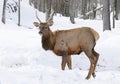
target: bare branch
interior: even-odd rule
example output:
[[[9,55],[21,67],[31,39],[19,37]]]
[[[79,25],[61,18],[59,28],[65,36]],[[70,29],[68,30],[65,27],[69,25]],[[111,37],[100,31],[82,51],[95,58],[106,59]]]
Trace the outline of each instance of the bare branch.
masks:
[[[99,10],[103,8],[103,5],[99,6],[101,7],[97,7],[97,8],[86,13],[85,16],[87,16],[94,12],[95,11]],[[84,15],[82,15],[78,18],[80,18],[84,17]]]

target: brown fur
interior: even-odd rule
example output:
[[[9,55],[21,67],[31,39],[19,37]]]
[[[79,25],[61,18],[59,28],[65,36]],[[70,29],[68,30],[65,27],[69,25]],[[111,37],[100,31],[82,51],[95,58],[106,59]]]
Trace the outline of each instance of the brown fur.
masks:
[[[44,23],[40,23],[38,27],[38,22],[34,22],[34,25],[40,29],[40,32],[38,33],[42,34],[42,47],[46,50],[52,50],[56,55],[61,56],[62,56],[62,61],[61,66],[62,70],[64,70],[67,63],[69,69],[72,69],[71,55],[75,54],[79,54],[83,51],[86,54],[90,61],[90,69],[88,74],[86,78],[87,79],[89,79],[92,74],[94,78],[95,76],[95,70],[96,66],[99,56],[99,54],[95,51],[94,50],[94,49],[96,42],[99,38],[99,34],[94,30],[88,27],[74,28],[76,29],[66,30],[60,30],[53,32],[50,30],[49,25],[50,24]]]

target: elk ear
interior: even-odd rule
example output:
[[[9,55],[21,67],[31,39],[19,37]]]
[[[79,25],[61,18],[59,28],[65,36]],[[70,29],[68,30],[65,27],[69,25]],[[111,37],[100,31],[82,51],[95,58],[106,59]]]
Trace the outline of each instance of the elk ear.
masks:
[[[32,23],[35,25],[33,26],[39,27],[40,24],[37,22]]]

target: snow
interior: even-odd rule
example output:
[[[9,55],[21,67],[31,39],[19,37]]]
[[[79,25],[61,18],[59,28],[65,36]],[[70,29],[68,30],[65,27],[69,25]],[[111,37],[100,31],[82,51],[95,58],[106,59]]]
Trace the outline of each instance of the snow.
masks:
[[[107,31],[103,32],[102,20],[89,20],[75,19],[76,23],[75,24],[71,24],[69,20],[69,18],[60,16],[61,15],[54,16],[54,24],[51,28],[51,30],[56,31],[54,30],[68,29],[86,26],[92,27],[94,29],[100,34],[100,38],[97,42],[95,49],[99,54],[100,52],[100,56],[96,69],[96,78],[91,77],[90,80],[86,80],[85,78],[87,75],[89,67],[89,61],[87,57],[86,57],[84,53],[82,53],[79,55],[72,56],[72,70],[67,69],[64,71],[61,70],[61,57],[57,56],[51,51],[45,51],[41,46],[41,37],[38,33],[38,29],[34,27],[32,23],[35,21],[37,21],[35,17],[35,9],[29,6],[27,0],[23,0],[21,3],[22,11],[22,26],[20,27],[17,26],[17,20],[15,20],[17,16],[13,16],[12,14],[9,14],[6,25],[0,22],[0,84],[52,84],[89,84],[120,84],[120,54],[120,44],[119,46],[120,40],[120,20],[116,21],[116,28],[111,31]],[[39,13],[39,16],[42,21],[45,21],[45,14],[43,13]],[[2,4],[3,0],[0,3],[0,18],[1,16]],[[12,17],[12,20],[8,19]]]

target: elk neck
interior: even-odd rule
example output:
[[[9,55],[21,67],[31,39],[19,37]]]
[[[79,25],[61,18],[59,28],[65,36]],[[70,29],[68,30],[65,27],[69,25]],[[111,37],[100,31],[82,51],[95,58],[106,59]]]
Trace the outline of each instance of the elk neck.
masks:
[[[54,49],[55,41],[55,36],[51,30],[46,33],[48,34],[43,34],[42,37],[42,47],[46,50],[53,50]]]

